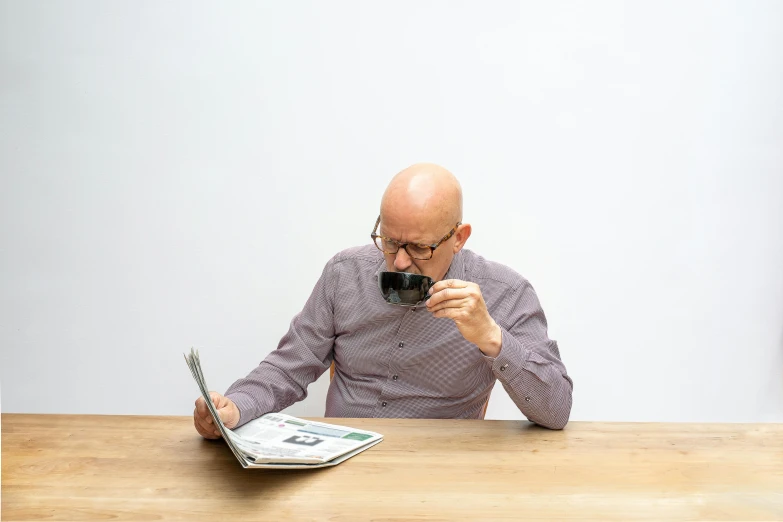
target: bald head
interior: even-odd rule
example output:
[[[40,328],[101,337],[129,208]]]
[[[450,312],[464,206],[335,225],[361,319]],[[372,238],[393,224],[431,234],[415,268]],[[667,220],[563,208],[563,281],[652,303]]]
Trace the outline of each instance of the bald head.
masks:
[[[394,253],[384,255],[388,270],[424,274],[437,281],[444,278],[454,257],[463,247],[471,233],[471,226],[467,224],[456,225],[462,221],[462,192],[459,182],[449,171],[438,165],[423,163],[414,165],[397,174],[391,181],[382,198],[379,230],[381,235],[402,244],[411,243],[428,246],[436,245],[430,258],[417,258],[410,255],[406,248],[400,248]]]
[[[418,220],[423,224],[434,226],[445,226],[452,227],[457,222],[462,220],[462,192],[460,184],[453,174],[441,166],[427,163],[419,163],[411,166],[398,173],[391,181],[383,196],[381,204],[381,216],[391,219],[404,216]]]

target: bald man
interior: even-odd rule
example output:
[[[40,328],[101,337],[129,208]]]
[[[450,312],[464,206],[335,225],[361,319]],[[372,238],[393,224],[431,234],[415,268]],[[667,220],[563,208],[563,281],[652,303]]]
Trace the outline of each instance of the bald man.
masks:
[[[572,382],[560,358],[557,342],[548,339],[546,318],[531,284],[510,268],[487,260],[464,247],[473,229],[462,221],[462,190],[456,178],[440,165],[416,164],[395,175],[385,192],[373,236],[374,244],[345,250],[330,259],[304,308],[294,319],[278,347],[246,377],[238,380],[222,395],[211,391],[212,399],[226,427],[235,428],[266,413],[279,411],[307,396],[307,387],[334,363],[336,370],[326,400],[326,417],[480,418],[496,380],[500,381],[519,409],[530,421],[552,429],[562,429],[568,421],[572,402]],[[386,303],[378,289],[378,276],[383,270],[427,275],[435,281],[425,306],[403,307]],[[198,398],[194,412],[194,427],[205,438],[220,437],[202,398]]]

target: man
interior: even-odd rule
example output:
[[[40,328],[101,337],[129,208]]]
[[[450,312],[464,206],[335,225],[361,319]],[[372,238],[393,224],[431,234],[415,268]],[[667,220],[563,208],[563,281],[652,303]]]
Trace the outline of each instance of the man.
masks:
[[[268,412],[276,412],[306,397],[306,388],[334,363],[336,370],[326,398],[326,417],[379,417],[480,418],[495,382],[498,378],[522,413],[534,423],[553,429],[562,429],[568,421],[572,402],[572,383],[560,359],[557,344],[548,338],[544,313],[530,284],[510,268],[488,261],[463,247],[471,234],[471,225],[462,223],[462,190],[456,178],[443,167],[419,163],[397,174],[384,193],[372,245],[344,250],[329,261],[302,312],[295,317],[277,349],[246,377],[235,382],[224,396],[212,391],[210,395],[226,427],[235,428]],[[377,277],[382,270],[424,274],[436,281],[425,305],[412,308],[387,304],[379,291]],[[219,437],[203,398],[197,400],[193,418],[197,431],[206,438]]]

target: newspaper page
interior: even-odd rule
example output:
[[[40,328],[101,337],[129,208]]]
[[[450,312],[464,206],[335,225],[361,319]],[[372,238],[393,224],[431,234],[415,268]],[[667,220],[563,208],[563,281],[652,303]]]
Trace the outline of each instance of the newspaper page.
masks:
[[[209,396],[209,392],[201,368],[198,352],[191,348],[191,353],[184,357],[219,430],[227,444],[241,464],[246,467],[299,469],[335,465],[382,441],[382,435],[374,432],[325,423],[305,420],[279,413],[270,413],[249,422],[236,430],[230,430],[223,424]]]
[[[335,425],[305,420],[279,413],[270,413],[248,423],[233,432],[240,439],[235,439],[235,443],[245,455],[259,463],[274,462],[321,463],[332,459],[380,439],[381,435],[377,433]]]

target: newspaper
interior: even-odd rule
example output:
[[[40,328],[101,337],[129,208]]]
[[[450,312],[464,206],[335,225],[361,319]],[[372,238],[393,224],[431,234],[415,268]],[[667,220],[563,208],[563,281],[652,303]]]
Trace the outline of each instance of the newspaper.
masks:
[[[268,413],[234,430],[228,429],[222,422],[212,402],[201,368],[198,351],[191,349],[190,354],[185,354],[185,359],[218,428],[223,438],[242,466],[246,468],[308,469],[336,465],[382,441],[383,436],[378,433],[336,425],[306,420],[279,413]]]

